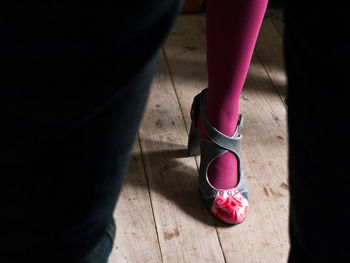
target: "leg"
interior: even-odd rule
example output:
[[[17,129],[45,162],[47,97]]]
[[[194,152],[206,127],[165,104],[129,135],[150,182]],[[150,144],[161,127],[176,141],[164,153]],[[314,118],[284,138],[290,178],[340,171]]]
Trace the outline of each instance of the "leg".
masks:
[[[206,112],[209,122],[216,128],[224,134],[228,136],[232,136],[235,130],[237,124],[239,107],[239,97],[246,77],[259,30],[264,16],[267,4],[267,0],[225,0],[221,1],[207,0],[207,56],[208,82],[209,80],[206,108]],[[232,188],[236,186],[237,182],[237,161],[235,155],[229,152],[218,158],[210,165],[208,174],[211,184],[217,188],[222,189]],[[207,137],[203,129],[201,129],[201,136],[205,138]]]
[[[145,104],[154,69],[158,50],[170,28],[180,7],[180,2],[173,0],[147,0],[138,6],[133,3],[124,4],[122,8],[114,1],[103,1],[78,5],[73,1],[66,1],[42,3],[10,3],[10,8],[1,8],[0,13],[3,33],[0,52],[2,69],[1,73],[0,119],[4,124],[1,130],[0,145],[1,206],[3,210],[0,227],[1,236],[0,262],[88,262],[105,263],[111,248],[113,233],[113,221],[112,214],[122,183],[132,145]],[[110,238],[105,245],[106,230]],[[130,13],[134,14],[134,19],[129,18]]]
[[[204,90],[200,95],[196,96],[192,105],[191,114],[192,121],[188,144],[188,155],[198,155],[200,147],[201,161],[199,175],[199,182],[200,194],[207,209],[216,217],[229,224],[239,224],[245,219],[248,209],[248,191],[245,177],[240,161],[240,153],[241,137],[238,132],[239,124],[238,118],[239,98],[247,73],[257,37],[266,10],[267,0],[225,0],[221,1],[209,0],[207,4],[207,59],[209,83],[208,90]]]

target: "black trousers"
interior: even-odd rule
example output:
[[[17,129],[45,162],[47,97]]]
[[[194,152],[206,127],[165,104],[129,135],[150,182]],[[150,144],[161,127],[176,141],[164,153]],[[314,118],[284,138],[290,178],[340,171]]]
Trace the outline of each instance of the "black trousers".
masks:
[[[67,262],[105,263],[111,250],[114,233],[113,211],[122,183],[132,145],[144,108],[155,67],[158,51],[181,7],[181,2],[176,0],[148,0],[124,2],[122,6],[116,1],[96,1],[15,1],[0,4],[0,83],[0,121],[1,125],[0,138],[0,211],[0,262]]]
[[[348,151],[350,130],[348,123],[350,118],[347,114],[349,91],[349,84],[348,77],[350,76],[349,63],[350,56],[349,29],[347,25],[348,10],[344,4],[329,2],[324,5],[315,1],[307,2],[287,0],[285,4],[286,29],[285,34],[285,52],[288,80],[288,115],[290,140],[289,145],[290,155],[289,164],[290,198],[290,230],[291,248],[289,262],[349,262],[349,200],[349,155]]]

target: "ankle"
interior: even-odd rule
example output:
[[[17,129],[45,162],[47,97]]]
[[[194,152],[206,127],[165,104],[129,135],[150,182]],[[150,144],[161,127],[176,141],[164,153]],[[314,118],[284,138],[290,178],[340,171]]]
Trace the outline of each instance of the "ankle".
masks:
[[[222,133],[227,136],[232,137],[237,127],[238,121],[238,114],[230,115],[230,116],[226,114],[221,114],[220,118],[209,118],[208,116],[208,120],[212,126]],[[201,119],[199,113],[196,119],[196,124],[198,127],[200,134],[201,138],[207,139],[209,138],[207,135],[203,125],[202,119]],[[216,120],[220,119],[217,122]]]

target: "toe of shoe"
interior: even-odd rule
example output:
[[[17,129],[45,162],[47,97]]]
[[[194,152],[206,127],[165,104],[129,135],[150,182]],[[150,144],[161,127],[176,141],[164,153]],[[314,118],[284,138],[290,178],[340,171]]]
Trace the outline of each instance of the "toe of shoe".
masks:
[[[211,213],[216,217],[226,223],[231,224],[238,224],[242,222],[246,217],[248,210],[249,205],[248,201],[237,189],[233,188],[234,189],[223,190],[219,190],[216,195],[211,208]]]

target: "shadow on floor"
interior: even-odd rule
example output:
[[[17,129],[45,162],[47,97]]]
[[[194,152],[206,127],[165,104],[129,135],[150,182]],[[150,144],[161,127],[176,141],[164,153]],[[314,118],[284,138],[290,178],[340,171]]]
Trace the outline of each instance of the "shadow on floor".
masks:
[[[187,157],[187,149],[182,145],[165,142],[154,142],[145,140],[143,143],[151,143],[159,145],[160,151],[142,153],[142,155],[133,153],[130,166],[134,163],[142,160],[145,168],[148,183],[153,203],[153,209],[171,209],[172,204],[186,213],[197,220],[207,225],[214,226],[226,226],[215,219],[206,209],[199,196],[198,189],[198,171],[193,157]],[[124,184],[130,184],[134,187],[145,187],[145,184],[134,183],[132,176],[126,176]],[[166,199],[170,204],[166,202],[158,202],[157,197],[152,197],[152,193],[156,193]],[[139,170],[129,167],[129,173],[133,170],[135,173]],[[165,204],[168,207],[161,207]]]

